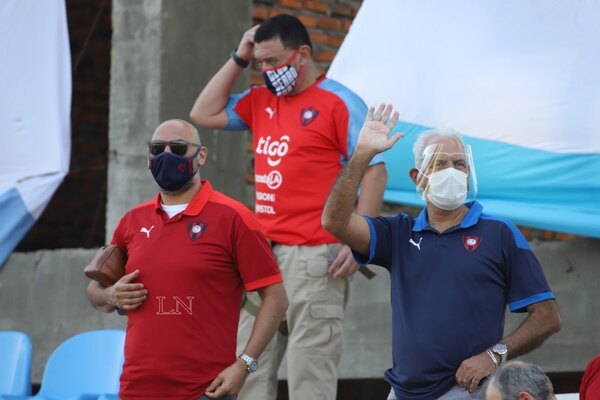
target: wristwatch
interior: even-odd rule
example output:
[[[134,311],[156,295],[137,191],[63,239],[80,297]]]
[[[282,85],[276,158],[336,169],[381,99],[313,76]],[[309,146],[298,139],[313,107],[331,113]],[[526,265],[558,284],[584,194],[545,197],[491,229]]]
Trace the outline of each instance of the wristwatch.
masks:
[[[237,55],[237,48],[230,53],[230,56],[232,59],[239,67],[244,68],[248,67],[250,62],[249,61],[242,58]]]
[[[496,343],[492,348],[492,352],[499,355],[501,359],[500,364],[504,363],[507,359],[508,349],[506,345],[502,343]]]
[[[247,365],[247,371],[251,373],[256,371],[258,367],[258,363],[255,359],[248,355],[244,353],[238,357],[238,358],[243,360]]]

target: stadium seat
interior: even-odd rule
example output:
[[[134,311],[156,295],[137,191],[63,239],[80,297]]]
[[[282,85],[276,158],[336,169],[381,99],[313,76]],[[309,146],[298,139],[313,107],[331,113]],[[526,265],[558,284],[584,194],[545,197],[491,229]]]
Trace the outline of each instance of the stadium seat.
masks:
[[[0,395],[6,395],[27,396],[31,394],[31,371],[32,349],[30,338],[26,333],[14,331],[0,331]]]
[[[43,374],[40,390],[36,396],[30,397],[8,397],[0,396],[0,400],[34,399],[39,400],[97,400],[102,394],[117,395],[119,387],[119,379],[124,359],[123,349],[125,334],[124,330],[96,330],[78,334],[66,340],[53,351],[46,364]]]

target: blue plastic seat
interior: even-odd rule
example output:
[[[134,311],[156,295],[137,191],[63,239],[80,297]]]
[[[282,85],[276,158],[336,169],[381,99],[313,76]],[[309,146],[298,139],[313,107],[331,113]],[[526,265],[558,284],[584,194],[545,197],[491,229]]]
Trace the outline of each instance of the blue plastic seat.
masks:
[[[44,400],[95,400],[103,394],[118,395],[119,379],[124,359],[123,349],[125,336],[125,330],[95,330],[76,335],[66,340],[53,351],[46,364],[43,375],[39,393],[29,399]],[[8,399],[16,400],[16,397],[4,397],[0,396],[0,400]]]
[[[26,333],[14,331],[0,331],[0,395],[8,395],[27,396],[31,394],[31,373],[32,347],[30,339]]]

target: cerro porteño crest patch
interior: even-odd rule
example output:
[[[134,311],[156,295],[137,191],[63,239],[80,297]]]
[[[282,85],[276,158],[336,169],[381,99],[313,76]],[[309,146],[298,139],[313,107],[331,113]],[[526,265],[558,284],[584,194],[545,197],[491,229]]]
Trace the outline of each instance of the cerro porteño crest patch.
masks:
[[[466,236],[463,236],[463,245],[466,250],[470,253],[476,250],[479,246],[482,240],[482,238],[474,235],[470,235]]]
[[[302,126],[306,126],[316,119],[319,113],[318,110],[311,106],[311,107],[306,108],[302,108],[300,118],[301,116],[301,122]]]
[[[202,236],[207,228],[207,224],[203,222],[199,221],[194,221],[196,222],[190,222],[188,225],[187,229],[188,237],[193,241],[197,240],[198,238]]]

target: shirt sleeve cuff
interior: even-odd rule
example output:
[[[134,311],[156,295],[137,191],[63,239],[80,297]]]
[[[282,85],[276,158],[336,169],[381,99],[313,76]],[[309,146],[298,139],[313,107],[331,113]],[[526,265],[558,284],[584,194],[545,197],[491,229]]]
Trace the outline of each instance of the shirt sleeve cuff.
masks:
[[[257,280],[249,282],[244,282],[244,286],[247,292],[258,290],[257,289],[275,284],[283,281],[282,277],[280,273]]]
[[[545,300],[556,299],[553,293],[548,291],[534,295],[524,299],[513,302],[508,305],[511,312],[516,313],[521,312],[525,312],[528,306]]]

